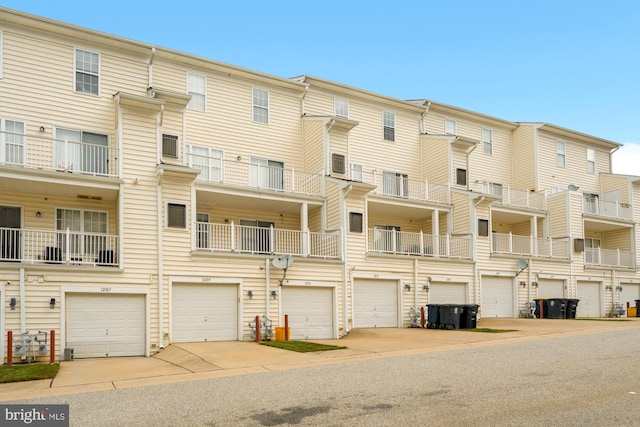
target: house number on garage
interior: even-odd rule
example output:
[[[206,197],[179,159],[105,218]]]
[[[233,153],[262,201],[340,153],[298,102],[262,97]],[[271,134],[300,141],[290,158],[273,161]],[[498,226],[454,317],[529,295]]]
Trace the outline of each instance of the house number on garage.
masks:
[[[99,290],[101,290],[101,292],[111,292],[112,288],[108,287],[103,287]]]
[[[203,277],[202,280],[202,282],[211,282],[212,280],[212,278],[208,277]]]

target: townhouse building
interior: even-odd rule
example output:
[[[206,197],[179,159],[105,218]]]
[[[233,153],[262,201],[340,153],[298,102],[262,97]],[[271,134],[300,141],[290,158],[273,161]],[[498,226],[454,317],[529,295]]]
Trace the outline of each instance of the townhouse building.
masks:
[[[172,343],[252,339],[256,316],[272,326],[282,325],[287,314],[293,339],[340,338],[353,328],[409,326],[409,311],[431,303],[479,303],[482,317],[517,317],[526,314],[531,300],[540,297],[579,298],[578,316],[605,317],[615,305],[640,299],[640,276],[637,272],[638,177],[611,174],[611,155],[621,144],[549,124],[513,122],[427,100],[401,100],[311,76],[279,77],[7,9],[0,11],[0,355],[7,357],[7,332],[56,331],[56,359],[71,348],[76,358],[151,355]]]

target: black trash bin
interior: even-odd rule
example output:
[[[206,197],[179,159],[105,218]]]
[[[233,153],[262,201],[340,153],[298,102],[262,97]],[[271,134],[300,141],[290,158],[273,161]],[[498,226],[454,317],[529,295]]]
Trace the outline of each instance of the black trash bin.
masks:
[[[477,324],[477,314],[479,305],[475,304],[466,304],[461,306],[462,310],[460,324],[460,329],[472,329],[476,328]]]
[[[546,306],[547,318],[554,319],[565,319],[566,304],[566,300],[562,298],[551,298],[546,301]]]
[[[460,305],[444,304],[439,306],[439,315],[440,317],[439,322],[441,328],[451,330],[460,328],[460,321],[462,309]]]
[[[577,307],[579,300],[580,299],[567,299],[566,309],[565,314],[567,319],[575,319],[576,317]]]
[[[636,317],[640,317],[640,300],[635,300],[636,306]]]
[[[427,329],[435,329],[439,328],[439,304],[427,304]]]

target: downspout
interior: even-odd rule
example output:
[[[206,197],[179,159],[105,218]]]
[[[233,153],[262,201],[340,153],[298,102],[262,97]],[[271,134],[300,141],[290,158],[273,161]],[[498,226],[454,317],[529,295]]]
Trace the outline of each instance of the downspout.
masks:
[[[148,88],[152,88],[153,86],[153,64],[156,52],[156,48],[152,46],[151,51],[151,53],[149,61],[148,72]]]
[[[622,146],[618,146],[616,147],[610,151],[609,158],[609,173],[613,173],[613,154],[618,151],[621,147]]]
[[[328,124],[329,125],[325,133],[325,158],[324,162],[325,174],[329,176],[331,170],[329,162],[330,156],[330,145],[329,147],[330,139],[329,134],[336,122],[335,119],[331,119]]]
[[[418,297],[418,270],[419,266],[417,257],[414,260],[414,304],[416,312],[420,311],[419,310]]]
[[[425,126],[424,122],[424,118],[428,112],[430,108],[431,102],[429,101],[428,100],[425,104],[425,110],[421,113],[420,122],[420,130],[422,134],[426,134]]]
[[[348,323],[348,297],[347,299],[348,291],[348,272],[346,236],[346,218],[347,214],[346,207],[346,199],[354,186],[349,185],[345,188],[343,188],[343,196],[340,202],[340,212],[342,212],[341,219],[341,223],[340,231],[342,244],[341,250],[342,254],[343,268],[343,325],[345,335],[349,332]]]
[[[20,312],[20,321],[21,333],[27,333],[26,326],[26,314],[25,283],[25,272],[24,268],[20,268],[19,274],[19,278],[20,284],[19,282]]]
[[[266,258],[265,261],[265,279],[266,283],[265,290],[266,288],[265,297],[265,315],[270,318],[270,263],[268,258]]]
[[[158,315],[159,337],[159,348],[163,349],[163,301],[163,255],[162,232],[162,193],[161,186],[162,182],[163,170],[159,168],[158,172],[157,191],[157,240],[158,278]]]
[[[304,129],[305,125],[303,120],[301,120],[300,136],[300,140],[302,149],[302,159],[304,164],[305,156],[305,152],[304,147],[305,149],[304,140],[305,140],[304,135]],[[301,110],[301,117],[305,117],[305,100],[308,90],[308,85],[305,85],[304,90],[301,96],[301,104],[300,102]]]
[[[477,148],[478,144],[474,144],[472,148],[467,152],[466,160],[467,174],[467,189],[469,192],[470,188],[471,177],[470,164],[470,156],[473,151]]]

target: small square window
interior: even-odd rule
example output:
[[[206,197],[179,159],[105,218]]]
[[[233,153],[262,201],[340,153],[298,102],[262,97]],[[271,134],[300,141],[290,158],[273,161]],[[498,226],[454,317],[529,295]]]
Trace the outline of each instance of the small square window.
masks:
[[[456,171],[456,184],[459,185],[466,186],[467,184],[467,169],[457,168]]]
[[[341,154],[333,153],[332,154],[332,172],[338,174],[345,174],[346,171],[345,156]]]
[[[186,228],[186,205],[173,203],[168,203],[167,207],[168,217],[167,223],[168,227],[177,228]]]
[[[362,164],[351,163],[350,168],[350,176],[351,180],[361,182],[363,181],[363,168]]]
[[[344,99],[339,98],[335,98],[334,101],[334,112],[335,116],[340,117],[347,119],[348,119],[349,115],[349,101]]]
[[[445,134],[450,135],[457,135],[457,125],[455,120],[451,119],[445,119]]]
[[[478,236],[487,237],[488,237],[489,233],[489,221],[486,219],[478,219]]]
[[[363,231],[363,213],[351,212],[349,214],[349,231],[355,233],[362,233]]]
[[[163,156],[177,158],[178,156],[178,136],[166,134],[162,134],[162,152]]]

